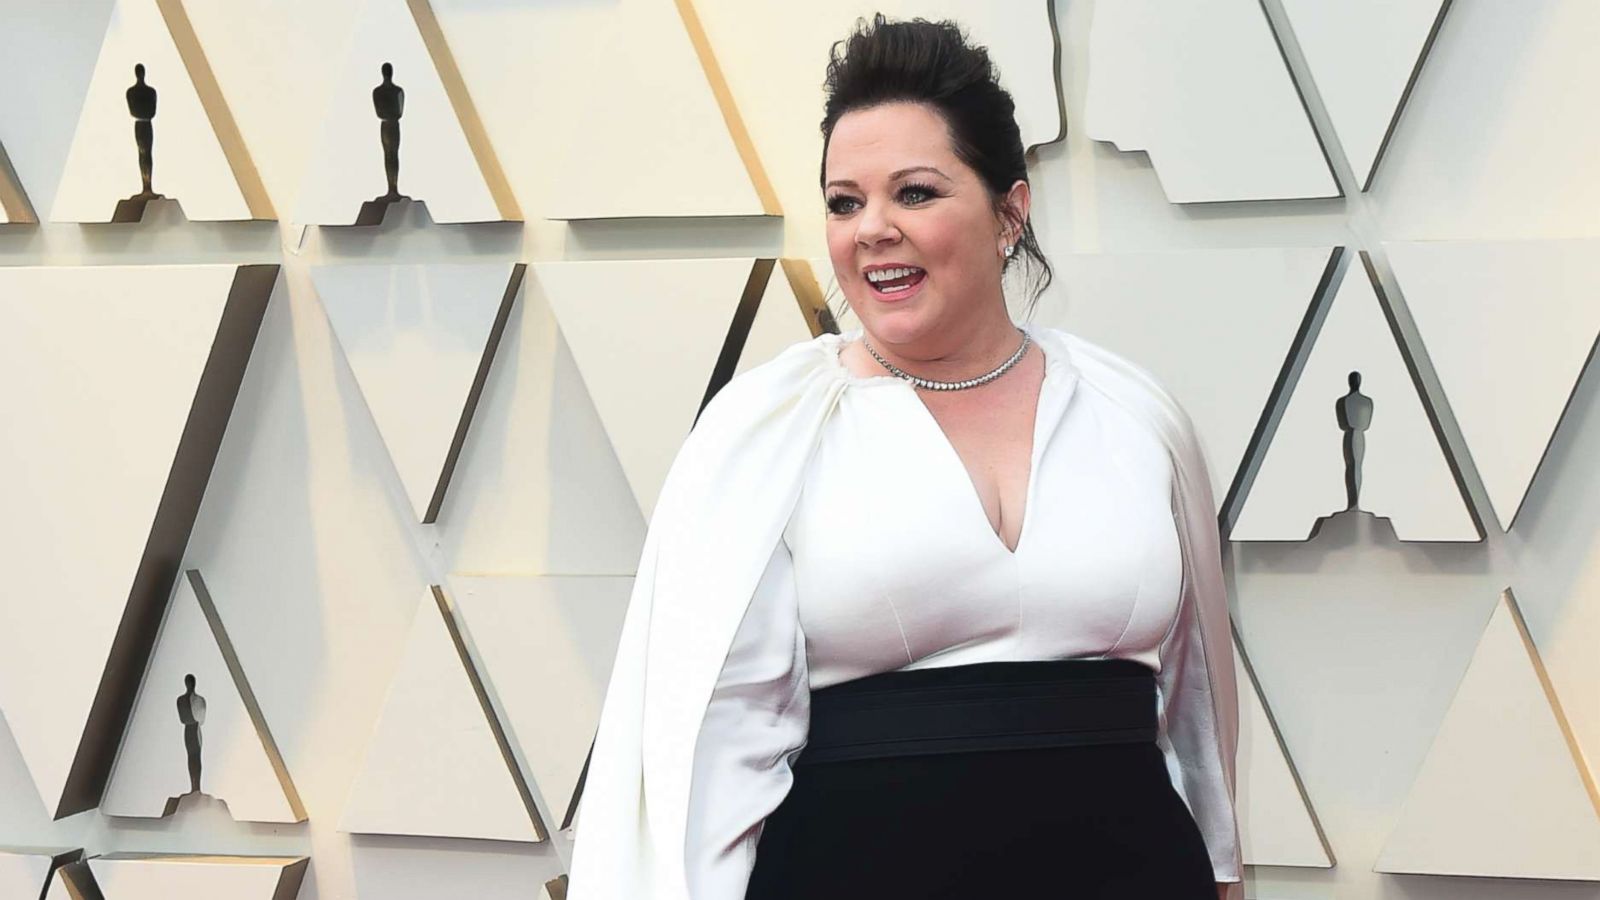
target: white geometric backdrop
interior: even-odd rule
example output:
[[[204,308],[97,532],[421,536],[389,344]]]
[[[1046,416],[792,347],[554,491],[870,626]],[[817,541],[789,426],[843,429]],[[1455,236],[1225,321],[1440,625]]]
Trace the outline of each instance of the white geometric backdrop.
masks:
[[[110,897],[562,897],[575,795],[655,489],[709,389],[815,331],[824,294],[836,314],[816,185],[821,67],[864,4],[633,0],[600,8],[471,0],[1,0],[0,111],[0,573],[0,868],[0,892],[64,897],[92,877]],[[1240,757],[1251,897],[1535,898],[1575,896],[1552,879],[1600,880],[1600,800],[1590,762],[1600,748],[1600,380],[1589,363],[1600,327],[1600,116],[1600,9],[1586,0],[1318,3],[1311,0],[1090,0],[1005,4],[942,0],[882,7],[890,15],[957,16],[995,52],[1031,151],[1035,225],[1058,276],[1034,316],[1122,350],[1170,385],[1200,425],[1225,526],[1246,727]],[[151,204],[140,223],[102,224],[140,184],[133,128],[122,96],[139,61],[157,89],[155,188],[179,205]],[[384,151],[372,97],[385,61],[409,100],[400,119],[400,193],[380,225],[350,227],[385,188]],[[1372,403],[1359,514],[1347,513],[1335,407],[1354,370]],[[201,794],[189,794],[188,739],[203,734]]]

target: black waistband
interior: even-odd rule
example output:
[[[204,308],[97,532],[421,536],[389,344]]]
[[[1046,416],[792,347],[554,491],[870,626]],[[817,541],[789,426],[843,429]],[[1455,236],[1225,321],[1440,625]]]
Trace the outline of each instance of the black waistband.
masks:
[[[809,736],[796,764],[956,752],[1153,741],[1158,736],[1154,671],[1138,662],[1116,659],[1069,659],[983,663],[880,673],[812,691]]]

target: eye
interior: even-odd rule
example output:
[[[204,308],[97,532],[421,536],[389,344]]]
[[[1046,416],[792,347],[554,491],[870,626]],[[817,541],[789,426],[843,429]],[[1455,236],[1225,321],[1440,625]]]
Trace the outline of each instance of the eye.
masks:
[[[902,200],[913,205],[921,203],[939,196],[936,190],[931,185],[912,183],[908,183],[901,188],[899,195]]]
[[[855,198],[841,194],[837,194],[827,199],[826,204],[829,211],[836,215],[845,215],[854,211],[854,207],[850,204],[858,204]]]

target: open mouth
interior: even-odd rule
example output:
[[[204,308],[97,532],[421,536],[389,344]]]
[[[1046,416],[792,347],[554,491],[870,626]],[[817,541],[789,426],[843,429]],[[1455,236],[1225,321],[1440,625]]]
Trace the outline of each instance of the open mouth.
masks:
[[[867,271],[864,278],[877,295],[887,298],[910,294],[926,278],[926,272],[918,267],[905,266]]]

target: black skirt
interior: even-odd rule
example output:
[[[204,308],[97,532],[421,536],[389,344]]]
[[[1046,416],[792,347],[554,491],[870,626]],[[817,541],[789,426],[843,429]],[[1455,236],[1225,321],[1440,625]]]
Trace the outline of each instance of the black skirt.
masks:
[[[1056,660],[981,664],[882,673],[813,692],[810,736],[794,767],[792,789],[763,827],[745,900],[878,900],[995,897],[1011,898],[1216,900],[1213,873],[1202,834],[1172,785],[1157,743],[1154,676],[1149,668],[1127,660]]]

